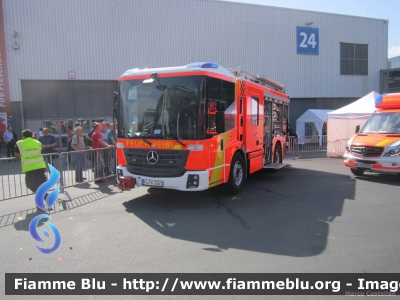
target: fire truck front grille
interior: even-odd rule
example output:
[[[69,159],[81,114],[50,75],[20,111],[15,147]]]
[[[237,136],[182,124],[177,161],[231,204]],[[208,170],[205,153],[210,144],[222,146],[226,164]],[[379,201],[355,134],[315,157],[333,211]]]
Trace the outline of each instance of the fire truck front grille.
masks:
[[[352,146],[351,149],[351,153],[358,156],[369,157],[378,157],[382,155],[384,148],[380,147],[370,147],[356,146]]]
[[[134,149],[124,148],[125,157],[126,157],[128,171],[132,174],[153,177],[177,177],[182,176],[185,172],[185,167],[189,153],[189,150],[175,150],[141,149]]]

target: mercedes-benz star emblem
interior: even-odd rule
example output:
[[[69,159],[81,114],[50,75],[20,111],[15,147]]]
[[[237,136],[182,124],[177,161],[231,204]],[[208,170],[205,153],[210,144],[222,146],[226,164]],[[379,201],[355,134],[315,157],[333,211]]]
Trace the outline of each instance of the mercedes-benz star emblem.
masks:
[[[156,164],[158,161],[159,160],[159,156],[157,152],[153,151],[149,151],[147,155],[147,160],[149,164]]]
[[[366,154],[367,153],[367,149],[368,148],[364,147],[361,149],[361,153]]]

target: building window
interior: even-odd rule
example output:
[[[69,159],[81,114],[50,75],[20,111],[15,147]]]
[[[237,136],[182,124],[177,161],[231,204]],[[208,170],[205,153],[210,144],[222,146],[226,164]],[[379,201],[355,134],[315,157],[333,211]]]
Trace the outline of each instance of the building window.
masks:
[[[341,75],[368,75],[368,44],[340,43],[340,69]]]

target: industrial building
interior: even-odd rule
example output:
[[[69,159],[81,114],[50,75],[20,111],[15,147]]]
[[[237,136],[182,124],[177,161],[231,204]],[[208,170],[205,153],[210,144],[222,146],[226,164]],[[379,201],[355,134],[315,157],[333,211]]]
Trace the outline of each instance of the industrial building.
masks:
[[[2,11],[0,23],[0,61],[2,73],[1,82],[0,112],[7,113],[7,118],[17,133],[27,127],[37,131],[42,126],[50,127],[53,133],[58,136],[61,146],[66,146],[65,127],[79,119],[88,127],[93,120],[100,118],[111,120],[113,92],[117,89],[117,79],[126,69],[161,67],[185,65],[197,61],[213,61],[225,67],[242,67],[258,74],[264,74],[285,84],[287,92],[291,98],[290,127],[294,128],[296,119],[309,108],[331,109],[339,108],[372,91],[381,92],[381,70],[387,69],[388,37],[388,21],[386,20],[213,0],[35,0],[0,0]]]
[[[397,57],[393,57],[388,60],[389,62],[389,69],[396,69],[400,68],[400,56],[395,56]]]
[[[400,93],[400,56],[395,56],[397,57],[390,58],[388,61],[388,69],[386,70],[382,70],[381,73],[381,92],[384,93]]]

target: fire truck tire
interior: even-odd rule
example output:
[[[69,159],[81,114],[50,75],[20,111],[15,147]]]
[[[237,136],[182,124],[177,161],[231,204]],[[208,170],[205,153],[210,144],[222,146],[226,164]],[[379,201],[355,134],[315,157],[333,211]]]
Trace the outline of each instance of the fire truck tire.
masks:
[[[350,168],[352,169],[350,169],[352,173],[353,174],[357,176],[361,176],[363,175],[365,170],[357,168],[357,169]]]
[[[244,160],[242,155],[238,153],[236,153],[233,158],[232,161],[230,169],[229,179],[225,187],[226,187],[226,191],[231,194],[236,194],[241,190],[246,178],[246,173]]]
[[[273,163],[282,163],[282,149],[280,143],[277,143],[275,147],[273,159],[274,159]],[[264,172],[269,173],[277,173],[278,171],[278,169],[264,169]]]
[[[282,163],[282,148],[280,144],[281,143],[277,143],[275,147],[274,154],[274,163]]]

